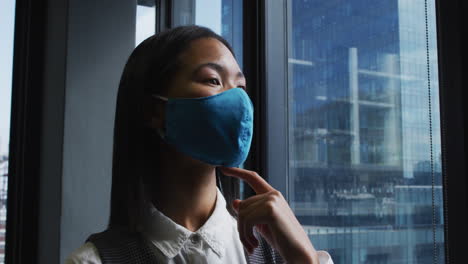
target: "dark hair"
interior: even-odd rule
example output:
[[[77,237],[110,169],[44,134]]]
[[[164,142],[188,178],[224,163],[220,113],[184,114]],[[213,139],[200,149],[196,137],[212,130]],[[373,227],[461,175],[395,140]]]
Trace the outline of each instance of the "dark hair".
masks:
[[[165,94],[170,81],[180,68],[179,56],[189,47],[192,41],[202,38],[215,38],[221,42],[235,55],[228,42],[208,28],[191,25],[173,28],[149,37],[134,49],[126,64],[120,81],[117,99],[114,129],[112,176],[111,204],[108,228],[118,226],[127,228],[131,231],[139,231],[140,220],[144,209],[145,196],[144,195],[147,182],[145,178],[151,171],[154,178],[154,172],[158,165],[160,140],[152,130],[144,125],[144,100],[154,93]],[[220,172],[216,169],[217,184],[227,200],[227,208],[231,215],[235,215],[230,203],[239,196],[239,180],[231,177],[221,177]]]

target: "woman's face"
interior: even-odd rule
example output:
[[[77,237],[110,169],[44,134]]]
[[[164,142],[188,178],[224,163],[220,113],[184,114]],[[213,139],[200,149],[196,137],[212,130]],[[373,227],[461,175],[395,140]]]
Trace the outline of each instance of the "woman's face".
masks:
[[[181,64],[180,69],[175,75],[168,89],[167,97],[172,98],[191,98],[211,96],[236,87],[240,87],[245,89],[246,81],[234,57],[227,47],[221,42],[213,38],[203,38],[193,41],[188,49],[181,54],[180,58]]]
[[[246,80],[232,54],[226,46],[221,42],[214,38],[202,38],[193,41],[187,50],[182,53],[179,58],[181,64],[178,71],[175,74],[170,82],[165,96],[169,98],[194,98],[211,96],[228,90],[237,87],[246,88]],[[156,100],[155,111],[151,116],[150,126],[154,128],[163,128],[165,112],[164,105],[160,100]],[[144,111],[149,114],[153,111]]]

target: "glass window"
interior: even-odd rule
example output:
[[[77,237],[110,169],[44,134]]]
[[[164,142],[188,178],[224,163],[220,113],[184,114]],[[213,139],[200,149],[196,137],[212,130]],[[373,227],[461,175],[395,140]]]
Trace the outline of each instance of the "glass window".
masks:
[[[156,11],[155,0],[138,0],[137,4],[136,15],[136,24],[135,47],[139,44],[144,40],[149,37],[155,34],[156,16]]]
[[[443,205],[441,181],[441,153],[435,10],[435,0],[364,0],[342,1],[293,0],[288,4],[289,56],[288,88],[289,130],[289,203],[316,247],[329,251],[335,263],[444,263]]]
[[[242,69],[242,1],[236,0],[174,0],[173,3],[172,25],[177,26],[181,25],[194,24],[207,27],[211,29],[218,34],[224,37],[231,45],[235,51],[236,59]]]
[[[7,211],[6,211],[8,179],[8,166],[9,146],[10,124],[11,102],[12,73],[13,61],[14,26],[15,12],[15,0],[6,0],[1,3],[0,8],[0,34],[2,35],[0,49],[0,79],[0,263],[4,263],[6,217]]]

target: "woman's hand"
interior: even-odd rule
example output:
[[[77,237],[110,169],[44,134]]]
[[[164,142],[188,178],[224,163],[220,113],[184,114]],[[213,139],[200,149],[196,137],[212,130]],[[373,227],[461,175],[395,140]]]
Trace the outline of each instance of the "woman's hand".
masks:
[[[270,245],[275,248],[288,263],[319,263],[317,253],[304,230],[281,193],[270,185],[254,171],[237,168],[220,167],[221,172],[226,175],[237,177],[247,182],[257,194],[244,200],[240,200],[236,199],[233,203],[233,207],[238,213],[238,228],[241,240],[248,251],[251,254],[258,245],[258,241],[253,234],[254,225],[257,229]]]

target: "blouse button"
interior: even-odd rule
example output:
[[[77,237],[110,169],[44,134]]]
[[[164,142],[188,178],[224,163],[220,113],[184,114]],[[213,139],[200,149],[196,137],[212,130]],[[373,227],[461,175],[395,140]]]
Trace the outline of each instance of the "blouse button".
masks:
[[[193,244],[198,244],[200,240],[200,238],[198,234],[193,234],[195,235],[192,235],[190,239]]]

